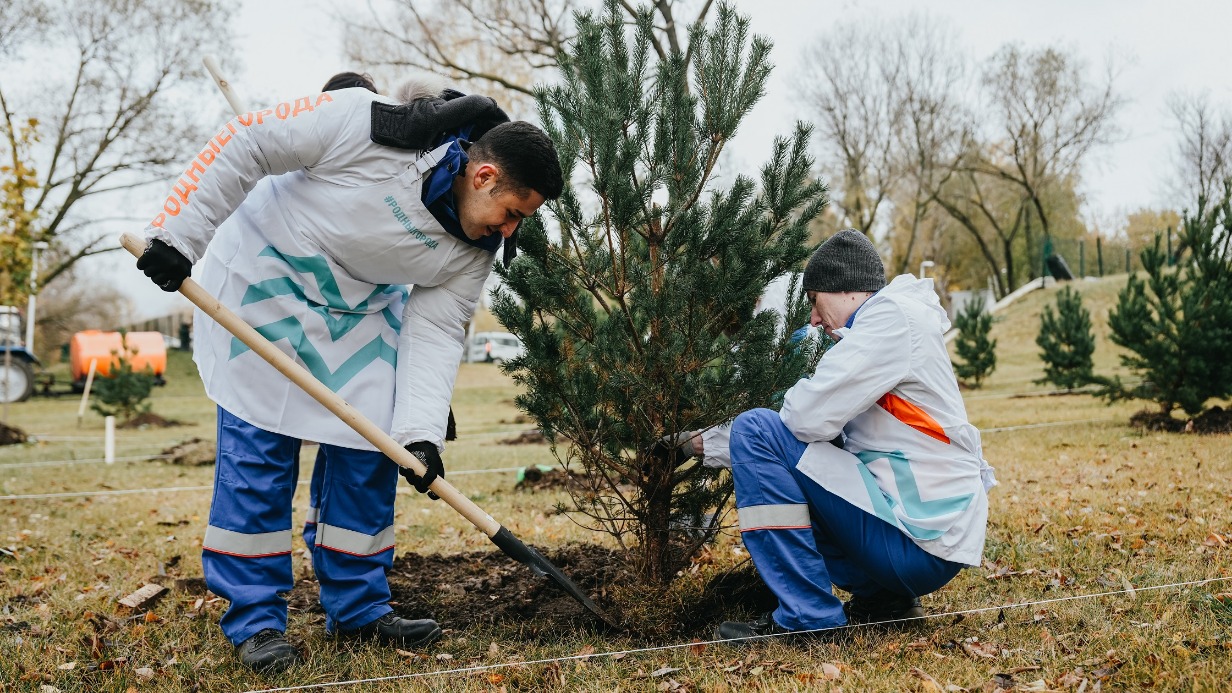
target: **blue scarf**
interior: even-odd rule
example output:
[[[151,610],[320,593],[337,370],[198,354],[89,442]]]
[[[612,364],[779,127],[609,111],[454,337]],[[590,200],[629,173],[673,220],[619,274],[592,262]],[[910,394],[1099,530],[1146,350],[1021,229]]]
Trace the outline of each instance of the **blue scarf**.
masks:
[[[451,145],[442,159],[430,172],[423,184],[421,199],[424,205],[447,232],[469,245],[495,253],[504,239],[500,235],[495,234],[476,240],[468,238],[462,228],[458,217],[455,196],[452,189],[453,182],[456,177],[464,174],[469,159],[458,140],[469,138],[473,125],[465,125],[457,130],[447,133],[426,151],[430,151],[448,141]]]

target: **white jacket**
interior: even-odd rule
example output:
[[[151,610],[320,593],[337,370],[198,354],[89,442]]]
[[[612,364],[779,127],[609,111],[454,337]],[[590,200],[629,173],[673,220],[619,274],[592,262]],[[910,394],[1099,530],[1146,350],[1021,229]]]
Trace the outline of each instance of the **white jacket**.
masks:
[[[928,553],[969,566],[981,564],[988,513],[986,491],[997,483],[983,458],[979,431],[969,423],[942,337],[950,324],[930,281],[902,274],[868,300],[857,310],[852,327],[835,330],[840,339],[822,358],[811,378],[797,382],[786,394],[780,414],[785,425],[800,440],[809,444],[797,467],[824,488],[901,529]],[[841,433],[845,440],[842,450],[829,442]]]
[[[162,211],[145,230],[146,237],[163,239],[194,262],[201,260],[201,283],[207,290],[402,444],[424,439],[442,447],[450,399],[463,347],[463,324],[471,318],[493,262],[493,253],[469,245],[447,233],[421,203],[421,179],[445,150],[429,153],[380,146],[369,139],[372,100],[391,101],[362,89],[348,89],[308,97],[233,119],[214,137],[177,182]],[[260,428],[304,439],[361,449],[374,447],[198,310],[194,355],[209,396],[224,408]]]

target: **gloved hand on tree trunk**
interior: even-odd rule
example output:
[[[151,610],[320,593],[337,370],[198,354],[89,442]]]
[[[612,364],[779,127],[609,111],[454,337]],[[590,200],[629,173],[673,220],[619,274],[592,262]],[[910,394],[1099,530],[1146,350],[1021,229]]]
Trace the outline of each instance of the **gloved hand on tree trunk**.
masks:
[[[428,488],[438,477],[445,478],[445,472],[442,459],[436,445],[426,441],[417,441],[405,446],[405,449],[417,458],[426,467],[426,473],[421,477],[412,470],[405,467],[400,467],[399,472],[419,493],[426,493],[430,499],[435,500],[440,498]]]

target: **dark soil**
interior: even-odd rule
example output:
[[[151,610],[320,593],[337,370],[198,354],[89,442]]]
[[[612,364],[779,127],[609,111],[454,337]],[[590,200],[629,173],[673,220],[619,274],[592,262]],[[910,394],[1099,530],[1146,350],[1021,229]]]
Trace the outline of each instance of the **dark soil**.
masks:
[[[1192,419],[1181,419],[1153,410],[1143,410],[1134,414],[1129,421],[1132,426],[1150,431],[1179,433],[1218,434],[1232,432],[1232,411],[1226,410],[1218,406],[1214,406]]]
[[[548,578],[535,576],[530,569],[495,550],[451,555],[406,554],[398,558],[389,574],[395,612],[406,618],[433,618],[445,627],[460,630],[483,626],[517,629],[521,637],[557,640],[566,630],[612,630]],[[621,604],[617,595],[640,595],[639,599],[654,599],[655,589],[641,586],[623,554],[593,544],[574,544],[543,554],[606,612],[618,630],[632,636],[671,633],[707,638],[717,623],[728,618],[756,615],[774,607],[777,602],[750,565],[713,579],[700,594],[675,612],[675,624],[646,624],[625,622],[622,613],[637,610],[637,604]],[[301,580],[290,595],[290,605],[301,609],[318,610],[315,581]]]
[[[13,427],[0,423],[0,446],[18,444],[27,442],[27,435],[21,428]]]
[[[540,431],[535,429],[533,430],[525,431],[512,438],[505,439],[500,442],[506,445],[541,444],[547,443],[544,434]]]
[[[214,441],[194,437],[168,449],[163,450],[161,454],[173,464],[192,466],[204,466],[214,464],[216,456],[216,446]]]
[[[125,429],[135,429],[145,427],[164,428],[184,425],[182,421],[170,420],[151,412],[147,412],[136,415],[126,422],[118,426],[118,428]]]
[[[522,473],[523,478],[516,483],[514,489],[520,491],[526,491],[533,492],[547,490],[567,489],[571,488],[578,489],[582,488],[581,483],[570,473],[562,469],[554,468],[548,471],[542,471],[533,465],[525,469]]]

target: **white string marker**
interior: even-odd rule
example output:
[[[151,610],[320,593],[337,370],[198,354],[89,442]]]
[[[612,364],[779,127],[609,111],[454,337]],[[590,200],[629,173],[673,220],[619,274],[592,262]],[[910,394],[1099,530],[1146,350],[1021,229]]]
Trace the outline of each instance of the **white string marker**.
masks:
[[[106,464],[114,464],[115,458],[115,416],[106,416],[105,421],[104,456]]]

